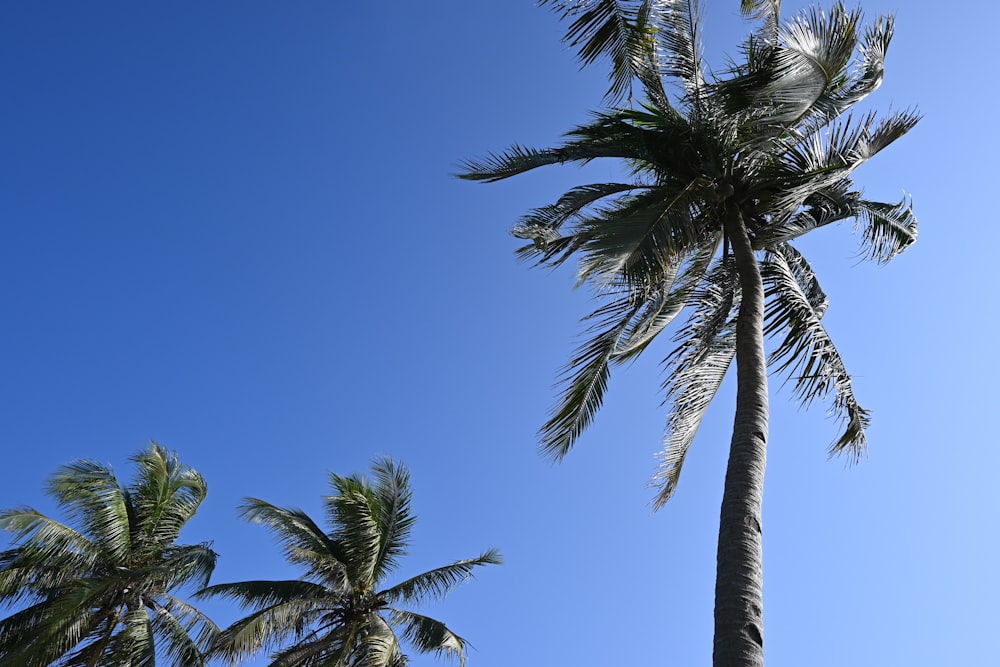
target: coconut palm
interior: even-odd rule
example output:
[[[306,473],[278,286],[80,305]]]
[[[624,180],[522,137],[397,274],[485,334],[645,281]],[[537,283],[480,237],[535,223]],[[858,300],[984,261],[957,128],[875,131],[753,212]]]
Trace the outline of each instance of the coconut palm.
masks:
[[[206,484],[198,472],[180,463],[176,455],[153,443],[134,458],[136,473],[133,483],[122,487],[110,468],[90,460],[81,460],[59,469],[49,480],[46,489],[66,514],[70,523],[62,523],[27,507],[0,511],[0,527],[14,534],[14,548],[0,554],[0,601],[20,609],[0,622],[0,664],[11,666],[153,666],[158,656],[169,664],[204,665],[203,650],[216,628],[206,616],[173,594],[185,585],[205,586],[215,565],[216,555],[207,544],[188,546],[175,544],[180,530],[190,520],[206,495]]]
[[[717,570],[714,661],[716,665],[762,665],[761,507],[768,427],[767,368],[787,374],[800,402],[829,397],[845,428],[830,450],[855,460],[865,451],[869,413],[859,405],[843,362],[821,322],[828,302],[807,260],[792,243],[805,233],[838,221],[853,220],[862,231],[862,252],[879,263],[888,261],[917,239],[916,222],[909,199],[889,204],[868,200],[853,183],[853,171],[912,128],[920,117],[914,112],[850,114],[851,108],[881,84],[886,51],[893,33],[893,17],[883,15],[864,28],[860,11],[835,4],[829,13],[812,8],[781,26],[778,0],[743,1],[743,13],[759,22],[728,67],[716,77],[702,63],[698,4],[693,0],[566,0],[549,2],[572,22],[566,36],[586,64],[604,55],[612,60],[612,104],[643,91],[642,103],[601,111],[589,122],[570,131],[563,145],[539,150],[518,145],[463,164],[462,178],[492,183],[546,165],[617,159],[623,168],[622,180],[576,186],[552,204],[529,211],[513,228],[514,236],[530,241],[518,254],[548,267],[578,258],[579,283],[592,286],[601,305],[585,319],[588,334],[564,372],[562,393],[550,419],[539,429],[542,449],[558,460],[570,450],[602,404],[611,366],[633,360],[683,312],[666,365],[665,393],[671,407],[660,468],[654,476],[657,509],[671,497],[698,425],[736,356],[737,406],[722,505]],[[777,338],[770,358],[765,357],[764,336]]]
[[[325,510],[332,530],[327,534],[302,510],[281,508],[251,497],[241,505],[242,516],[269,529],[283,546],[287,561],[305,570],[302,580],[254,581],[213,585],[197,595],[227,597],[254,611],[219,634],[214,653],[233,663],[264,649],[272,650],[272,667],[327,665],[331,667],[401,667],[409,663],[399,640],[403,637],[416,651],[457,656],[463,665],[467,642],[438,620],[400,608],[396,605],[441,597],[454,587],[472,576],[475,567],[502,562],[498,551],[490,550],[473,559],[458,561],[387,586],[385,579],[397,569],[400,558],[407,553],[410,533],[416,518],[412,513],[408,470],[385,457],[372,462],[373,482],[361,476],[329,476],[333,495],[324,497]]]

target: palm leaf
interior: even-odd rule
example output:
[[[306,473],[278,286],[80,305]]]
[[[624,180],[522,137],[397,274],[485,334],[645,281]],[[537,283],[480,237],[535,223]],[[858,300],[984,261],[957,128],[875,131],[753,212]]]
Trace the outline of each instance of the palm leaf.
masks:
[[[211,654],[233,663],[250,656],[261,650],[268,650],[291,638],[300,638],[306,635],[311,624],[321,617],[326,609],[321,600],[311,597],[300,597],[256,610],[217,634],[212,645]],[[226,591],[218,591],[225,596]]]
[[[86,534],[118,565],[126,565],[131,551],[131,530],[128,506],[124,492],[110,469],[94,461],[80,460],[59,469],[49,480],[46,489],[49,495],[53,496],[72,521],[78,521]]]
[[[668,374],[664,387],[670,408],[660,465],[651,482],[658,491],[653,503],[655,510],[667,502],[674,492],[687,454],[707,409],[728,371],[735,353],[735,312],[738,307],[738,281],[733,261],[729,258],[717,262],[705,276],[700,288],[690,298],[692,313],[687,323],[674,337],[681,343],[666,360]]]
[[[679,78],[683,82],[687,95],[694,99],[699,98],[705,83],[705,78],[702,63],[702,49],[700,31],[701,10],[697,0],[671,0],[663,3],[664,7],[660,14],[660,23],[656,34],[659,48],[663,54],[661,71],[663,75]]]
[[[578,347],[573,358],[564,370],[560,382],[566,385],[550,419],[539,430],[542,451],[557,460],[565,456],[601,406],[610,373],[609,363],[628,328],[628,324],[642,306],[643,300],[636,300],[625,294],[591,314],[587,319],[596,320],[596,324],[587,330],[594,335]]]
[[[913,212],[912,201],[906,196],[898,204],[890,204],[859,199],[856,214],[860,225],[864,227],[863,238],[863,248],[867,255],[881,264],[887,262],[915,242],[917,238],[917,220]]]
[[[691,196],[696,184],[687,184],[682,188],[657,188],[601,209],[592,217],[582,220],[579,225],[586,240],[582,246],[578,282],[592,281],[602,287],[610,286],[639,288],[659,282],[676,257],[702,241],[691,217]]]
[[[406,554],[411,530],[416,520],[411,510],[412,492],[409,483],[409,472],[404,466],[398,465],[390,458],[382,457],[374,460],[371,467],[375,477],[374,494],[377,502],[375,515],[377,519],[379,538],[379,544],[373,571],[373,581],[380,581],[388,574],[398,567],[399,558]]]
[[[139,470],[136,481],[130,487],[130,497],[138,514],[141,538],[153,549],[158,549],[175,541],[184,525],[192,518],[207,494],[207,486],[202,476],[196,471],[180,462],[176,453],[167,450],[154,442],[145,450],[133,458]]]
[[[389,622],[393,625],[401,628],[401,633],[420,653],[431,653],[458,657],[460,665],[464,667],[467,642],[448,628],[445,624],[432,618],[403,610],[393,609]]]
[[[240,515],[246,520],[263,526],[277,538],[288,562],[306,566],[309,573],[321,577],[332,586],[343,588],[349,586],[345,563],[350,559],[342,545],[325,534],[305,512],[296,508],[281,508],[260,499],[245,498],[240,507]]]
[[[638,80],[655,87],[657,81],[655,51],[658,17],[664,3],[651,0],[539,0],[541,5],[549,4],[566,19],[571,20],[564,41],[578,50],[578,58],[585,67],[605,56],[612,62],[611,85],[606,97],[613,105],[630,96],[633,82]]]
[[[476,558],[463,560],[417,575],[380,592],[378,596],[391,603],[399,601],[418,603],[428,598],[435,599],[443,598],[451,589],[473,577],[475,568],[489,564],[502,564],[502,557],[497,549],[490,549]]]
[[[765,333],[772,335],[784,330],[786,336],[772,353],[770,363],[775,366],[775,373],[787,373],[794,386],[795,397],[805,406],[833,392],[833,412],[846,423],[844,434],[831,446],[831,453],[845,452],[855,461],[864,452],[866,443],[864,430],[869,420],[869,412],[860,407],[855,397],[851,381],[840,356],[820,321],[822,310],[818,313],[810,299],[818,290],[812,271],[801,254],[786,244],[768,253],[761,267],[768,302],[765,312]]]
[[[633,319],[615,351],[614,362],[621,363],[634,359],[668,326],[688,303],[694,291],[701,282],[719,245],[721,237],[716,237],[705,244],[694,253],[690,260],[676,260],[670,263],[670,268],[664,274],[659,285],[647,299],[640,312]],[[679,270],[681,264],[684,268]]]

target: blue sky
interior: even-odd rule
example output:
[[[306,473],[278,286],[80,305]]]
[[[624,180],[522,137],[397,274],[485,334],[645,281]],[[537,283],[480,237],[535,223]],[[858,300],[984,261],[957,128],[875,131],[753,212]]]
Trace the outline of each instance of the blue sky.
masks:
[[[698,437],[673,500],[653,515],[647,487],[664,427],[659,360],[671,349],[667,340],[615,376],[599,419],[563,464],[553,465],[536,454],[533,436],[556,396],[551,385],[574,345],[588,294],[572,291],[573,271],[530,270],[516,261],[508,229],[524,210],[550,202],[582,177],[576,168],[554,169],[488,187],[454,179],[460,160],[517,143],[548,146],[600,104],[606,81],[601,67],[580,72],[555,16],[531,3],[440,0],[434,3],[261,2],[163,3],[9,3],[0,22],[0,300],[0,440],[5,452],[0,508],[28,504],[52,513],[41,486],[55,468],[81,456],[111,463],[127,479],[128,458],[152,439],[174,449],[209,480],[209,497],[182,537],[188,542],[212,540],[221,557],[213,582],[290,576],[265,530],[239,522],[234,509],[244,495],[319,512],[328,472],[361,472],[375,454],[390,454],[411,467],[419,522],[401,577],[498,545],[508,560],[427,609],[476,645],[469,667],[517,664],[709,664],[716,531],[735,387],[727,380]],[[853,468],[825,456],[837,430],[820,405],[802,412],[775,380],[765,506],[765,649],[769,666],[990,664],[998,615],[992,601],[999,595],[995,434],[996,228],[990,160],[1000,149],[992,123],[996,6],[962,0],[948,5],[868,1],[867,16],[898,9],[886,81],[869,103],[880,109],[918,107],[927,115],[916,129],[857,174],[869,197],[894,201],[912,192],[921,224],[919,243],[884,268],[858,262],[850,224],[821,231],[801,244],[832,301],[825,322],[852,372],[860,401],[873,411],[869,458]],[[745,31],[736,0],[708,0],[704,28],[708,55],[719,66]],[[221,604],[205,608],[222,624],[236,615]],[[807,3],[785,2],[786,17]]]

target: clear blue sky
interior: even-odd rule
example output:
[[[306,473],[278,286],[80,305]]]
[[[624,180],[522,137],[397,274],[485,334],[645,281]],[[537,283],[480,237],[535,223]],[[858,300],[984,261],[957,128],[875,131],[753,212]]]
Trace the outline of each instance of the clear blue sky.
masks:
[[[214,582],[290,576],[265,530],[239,522],[234,507],[247,495],[319,513],[328,471],[361,472],[374,454],[387,453],[411,466],[419,521],[404,576],[498,545],[508,560],[427,609],[475,644],[469,666],[710,664],[717,520],[735,389],[727,382],[706,420],[672,501],[654,516],[647,487],[664,425],[658,361],[670,348],[668,339],[614,378],[606,407],[571,456],[557,467],[537,455],[533,437],[554,399],[553,380],[572,349],[588,295],[572,291],[573,272],[533,271],[515,261],[509,227],[526,208],[547,204],[582,175],[557,168],[488,187],[453,179],[459,161],[518,142],[546,146],[600,105],[604,69],[580,71],[555,16],[528,1],[439,0],[435,2],[6,3],[0,22],[0,443],[4,452],[0,507],[28,504],[52,512],[41,485],[54,468],[82,456],[109,462],[127,479],[129,457],[154,438],[206,475],[211,493],[182,541],[212,540],[221,556]],[[996,403],[996,186],[993,73],[1000,11],[991,2],[904,3],[868,0],[867,15],[899,9],[885,84],[870,102],[883,109],[918,106],[927,116],[916,129],[857,174],[871,198],[893,200],[911,191],[922,226],[918,243],[885,268],[858,262],[850,224],[825,230],[802,244],[832,301],[826,323],[855,378],[858,396],[874,413],[868,460],[852,468],[825,455],[837,432],[821,404],[801,412],[775,381],[765,507],[765,647],[769,667],[867,665],[988,665],[995,660],[998,537]],[[715,64],[743,33],[736,0],[707,0],[706,45]],[[231,607],[207,606],[220,624],[235,618]],[[785,2],[788,16],[806,3]]]

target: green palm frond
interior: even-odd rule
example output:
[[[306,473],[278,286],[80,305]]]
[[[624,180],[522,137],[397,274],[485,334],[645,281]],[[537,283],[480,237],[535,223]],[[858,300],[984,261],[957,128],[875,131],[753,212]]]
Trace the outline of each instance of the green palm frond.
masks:
[[[674,338],[681,343],[666,360],[667,376],[664,387],[670,408],[660,464],[650,484],[658,490],[653,502],[655,510],[667,502],[674,492],[687,454],[707,409],[727,373],[735,354],[735,316],[739,303],[738,279],[731,257],[717,262],[706,274],[697,291],[691,295],[688,303],[692,311],[688,321]]]
[[[144,608],[129,608],[121,619],[124,629],[113,638],[109,645],[110,663],[126,667],[155,667],[155,647],[152,627],[149,616]]]
[[[3,582],[17,576],[19,582],[26,572],[36,572],[50,576],[60,573],[74,574],[93,566],[101,556],[99,547],[71,527],[50,518],[31,508],[19,508],[0,511],[0,529],[13,533],[13,540],[20,545],[17,549],[5,552],[0,561],[4,566],[0,574],[0,599],[15,590]]]
[[[554,204],[534,209],[520,219],[511,231],[514,237],[532,241],[523,254],[524,258],[541,257],[539,262],[557,265],[569,255],[563,255],[554,261],[549,262],[558,255],[561,248],[556,248],[560,239],[559,228],[568,221],[578,216],[584,215],[589,206],[602,199],[649,186],[622,183],[605,183],[581,186],[573,189],[565,194]]]
[[[856,215],[859,225],[863,227],[863,252],[882,265],[900,253],[916,241],[918,233],[917,228],[917,220],[913,212],[912,203],[909,197],[904,197],[900,202],[893,204],[861,200],[857,204]]]
[[[257,607],[271,607],[301,600],[310,600],[319,601],[339,598],[339,594],[320,584],[301,580],[286,580],[282,581],[260,580],[234,583],[215,584],[202,589],[194,595],[199,598],[218,597],[233,600],[243,609]]]
[[[579,59],[585,67],[605,56],[612,62],[611,85],[606,97],[613,104],[630,97],[633,83],[640,81],[655,89],[659,81],[656,64],[655,53],[658,17],[665,2],[653,0],[540,0],[539,5],[550,5],[566,19],[571,21],[564,41],[577,50]],[[667,96],[662,95],[660,100],[665,101]]]
[[[403,465],[397,465],[390,457],[381,457],[374,460],[371,465],[375,480],[373,489],[377,504],[377,520],[379,536],[379,547],[373,572],[373,580],[379,582],[387,575],[398,568],[399,560],[406,553],[411,531],[416,519],[411,510],[412,498],[412,490],[409,483],[409,472]]]
[[[850,189],[852,184],[849,178],[841,178],[825,185],[816,187],[793,212],[786,217],[772,217],[770,223],[756,230],[755,248],[761,249],[793,240],[811,231],[830,224],[855,217],[860,193]]]
[[[176,453],[167,450],[154,442],[150,447],[132,458],[139,471],[136,481],[129,488],[132,503],[137,511],[139,521],[138,532],[151,548],[157,549],[176,540],[182,527],[191,519],[206,496],[207,486],[202,476],[195,470],[181,463]]]
[[[857,47],[857,60],[851,66],[845,66],[833,82],[816,101],[807,116],[803,121],[803,127],[814,130],[825,126],[880,87],[884,74],[885,56],[892,37],[894,20],[890,17],[880,16],[873,24],[866,27],[864,35]]]
[[[190,647],[194,647],[202,654],[206,653],[216,635],[220,632],[220,628],[205,614],[187,602],[169,594],[161,594],[154,619],[154,624],[158,634],[162,633],[166,639],[169,647],[176,644],[177,650],[190,651]],[[181,664],[189,664],[182,660]]]
[[[323,577],[324,581],[343,587],[348,587],[345,565],[349,557],[342,545],[325,534],[305,512],[296,508],[281,508],[260,499],[245,498],[240,506],[240,516],[246,520],[265,527],[280,543],[286,558],[289,562],[306,566],[311,574]]]
[[[111,470],[107,467],[94,461],[80,460],[58,470],[49,480],[46,490],[59,504],[72,521],[79,522],[84,532],[121,566],[127,562],[131,548],[131,527],[125,493]]]
[[[271,657],[270,667],[366,667],[364,663],[352,659],[357,649],[358,623],[335,628],[322,636],[312,635],[307,639],[275,652]]]
[[[632,360],[642,353],[655,338],[673,322],[675,318],[689,302],[697,286],[701,283],[718,248],[721,241],[721,236],[717,236],[700,247],[689,260],[675,260],[671,262],[660,283],[648,297],[640,312],[632,319],[614,354],[613,361],[620,363]]]
[[[431,653],[459,658],[460,665],[464,667],[467,642],[448,628],[445,624],[432,618],[408,611],[393,609],[390,619],[391,624],[401,628],[401,633],[420,653]]]
[[[705,76],[702,63],[702,48],[700,32],[701,10],[697,0],[672,0],[665,3],[659,15],[660,20],[656,34],[662,65],[660,69],[661,75],[678,78],[683,84],[688,98],[698,99],[705,84]]]
[[[490,549],[476,558],[457,561],[449,565],[434,569],[408,579],[380,592],[379,596],[391,603],[402,601],[414,603],[422,600],[443,598],[451,589],[473,577],[475,568],[489,564],[502,564],[502,557],[497,549]]]
[[[344,563],[351,581],[373,585],[381,539],[378,517],[379,511],[377,498],[365,479],[357,476],[344,477],[331,472],[330,482],[335,494],[324,498],[326,513],[336,530],[333,536],[336,543],[342,545],[346,557]]]
[[[589,282],[603,288],[611,286],[644,290],[646,286],[660,282],[678,256],[703,242],[705,235],[694,221],[691,211],[697,196],[696,192],[698,184],[688,183],[679,188],[657,188],[600,209],[592,216],[580,221],[578,227],[585,240],[580,249],[579,284]]]
[[[769,336],[784,331],[786,336],[772,354],[770,361],[775,373],[787,373],[797,399],[805,406],[833,392],[833,412],[846,423],[844,434],[831,446],[831,453],[845,452],[855,461],[866,449],[865,429],[869,421],[869,412],[860,407],[855,397],[851,381],[839,353],[821,323],[820,316],[810,299],[821,293],[812,271],[803,256],[786,243],[768,253],[761,267],[768,303],[765,313],[765,331]]]
[[[299,639],[307,635],[312,624],[323,615],[326,609],[321,600],[310,596],[296,598],[257,609],[217,634],[212,645],[211,654],[232,663],[248,658],[261,650],[269,650],[292,638]],[[219,593],[226,594],[227,590]]]
[[[490,183],[502,180],[543,166],[565,162],[566,160],[558,149],[536,149],[515,144],[505,151],[498,153],[490,153],[484,158],[476,160],[465,160],[460,165],[459,178]]]
[[[163,550],[162,559],[154,569],[158,574],[162,574],[163,580],[169,582],[167,588],[172,589],[178,587],[189,585],[201,588],[207,585],[210,577],[217,563],[218,554],[212,550],[210,544],[205,543],[200,545],[173,545]]]
[[[96,615],[89,613],[66,616],[65,600],[56,599],[35,604],[19,611],[0,621],[0,664],[48,664],[56,660],[59,656],[73,648],[96,622]]]
[[[741,13],[746,18],[763,22],[764,26],[761,32],[772,43],[777,41],[779,28],[780,6],[780,0],[741,0]]]
[[[378,614],[371,614],[360,637],[359,646],[354,661],[359,667],[394,667],[398,665],[406,665],[407,661],[400,644],[399,638],[394,630],[387,621]]]
[[[157,643],[162,649],[164,656],[173,660],[175,664],[193,667],[200,667],[207,664],[204,651],[208,646],[213,635],[211,631],[202,630],[199,642],[195,637],[199,634],[193,619],[187,619],[180,613],[180,608],[175,605],[171,611],[162,606],[152,613],[151,626]]]

